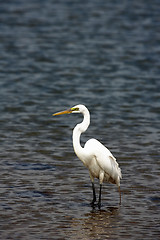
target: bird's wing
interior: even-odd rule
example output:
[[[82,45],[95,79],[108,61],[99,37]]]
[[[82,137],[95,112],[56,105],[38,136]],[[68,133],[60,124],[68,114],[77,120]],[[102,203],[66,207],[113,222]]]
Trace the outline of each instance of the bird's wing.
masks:
[[[115,157],[112,154],[108,149],[97,140],[95,139],[91,139],[86,143],[89,147],[90,144],[90,150],[92,145],[92,154],[95,156],[97,163],[102,170],[112,178],[115,179],[113,180],[120,179],[122,177],[121,174],[121,169],[120,169]]]
[[[112,155],[113,156],[109,156],[111,163],[113,169],[116,169],[119,177],[122,178],[121,169],[119,168],[119,164],[117,163],[116,158]]]

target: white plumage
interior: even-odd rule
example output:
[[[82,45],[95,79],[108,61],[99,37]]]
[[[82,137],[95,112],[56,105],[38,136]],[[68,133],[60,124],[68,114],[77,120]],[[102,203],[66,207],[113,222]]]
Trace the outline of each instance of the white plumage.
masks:
[[[117,162],[115,158],[109,150],[97,140],[95,139],[91,139],[87,141],[83,149],[80,144],[80,139],[81,133],[85,132],[87,129],[90,123],[90,115],[88,109],[83,105],[77,105],[65,111],[53,114],[54,116],[57,115],[71,113],[82,113],[84,117],[82,123],[76,125],[73,131],[73,147],[76,154],[86,167],[88,168],[92,184],[93,194],[93,198],[92,205],[94,205],[96,198],[94,183],[94,178],[98,178],[100,183],[100,187],[98,205],[100,208],[101,204],[101,193],[102,183],[105,182],[109,182],[117,185],[118,187],[119,192],[120,196],[120,203],[121,203],[120,180],[122,178],[121,171]]]
[[[99,178],[100,171],[102,173],[103,173],[104,176],[101,183],[104,182],[108,182],[112,183],[117,184],[118,188],[120,185],[121,171],[116,160],[110,151],[98,141],[95,139],[91,139],[87,141],[84,148],[86,152],[88,152],[90,156],[89,157],[84,164],[87,166],[93,178]],[[89,160],[89,165],[88,163]]]

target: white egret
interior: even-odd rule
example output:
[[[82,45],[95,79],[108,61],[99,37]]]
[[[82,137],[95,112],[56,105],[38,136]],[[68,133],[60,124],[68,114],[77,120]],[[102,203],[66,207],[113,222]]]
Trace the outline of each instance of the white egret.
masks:
[[[87,141],[84,147],[84,149],[80,144],[80,139],[81,133],[85,132],[90,124],[90,114],[87,108],[83,105],[77,105],[67,110],[53,114],[53,116],[64,114],[77,113],[82,113],[84,118],[82,122],[81,123],[76,125],[73,131],[73,147],[75,152],[78,157],[88,169],[90,177],[92,184],[93,195],[93,199],[91,203],[93,206],[96,201],[96,196],[94,184],[94,178],[98,178],[99,180],[100,186],[98,204],[99,209],[101,205],[101,196],[102,184],[103,182],[107,182],[115,184],[118,186],[120,200],[120,204],[121,202],[120,179],[122,178],[121,171],[117,162],[115,158],[109,150],[97,140],[95,139],[91,139]]]

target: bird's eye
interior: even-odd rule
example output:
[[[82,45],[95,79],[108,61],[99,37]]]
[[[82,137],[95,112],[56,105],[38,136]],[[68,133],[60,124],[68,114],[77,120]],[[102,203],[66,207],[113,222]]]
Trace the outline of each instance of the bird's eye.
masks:
[[[79,111],[79,108],[71,108],[72,111]]]

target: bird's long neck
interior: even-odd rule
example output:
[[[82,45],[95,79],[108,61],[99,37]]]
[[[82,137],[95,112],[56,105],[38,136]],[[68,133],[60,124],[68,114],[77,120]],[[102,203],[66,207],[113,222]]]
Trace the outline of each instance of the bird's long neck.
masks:
[[[80,144],[80,139],[81,133],[85,132],[87,129],[90,123],[90,115],[88,110],[86,109],[85,113],[83,115],[84,117],[82,123],[76,125],[76,126],[73,131],[73,147],[76,154],[80,159],[81,160],[82,160],[84,164],[85,162],[85,154],[84,149]]]

